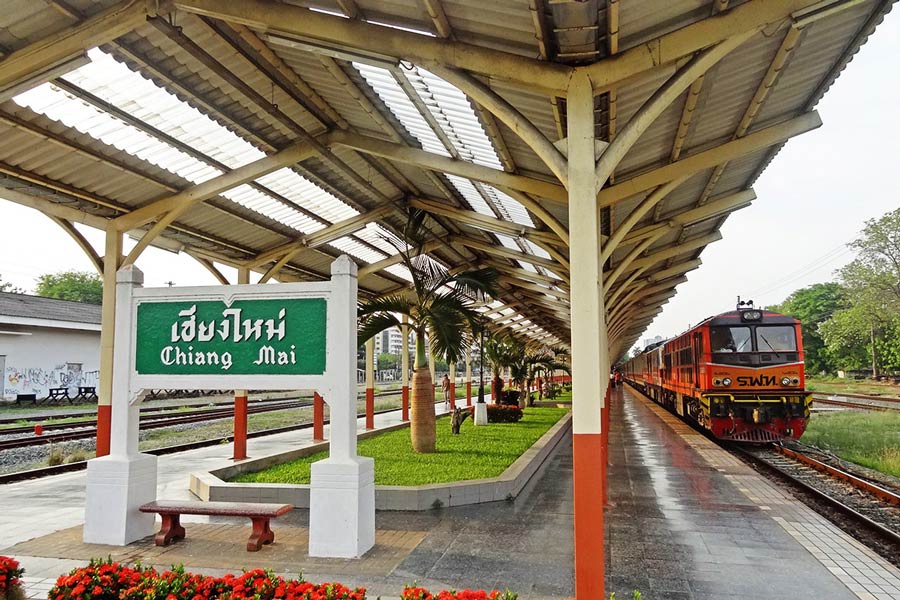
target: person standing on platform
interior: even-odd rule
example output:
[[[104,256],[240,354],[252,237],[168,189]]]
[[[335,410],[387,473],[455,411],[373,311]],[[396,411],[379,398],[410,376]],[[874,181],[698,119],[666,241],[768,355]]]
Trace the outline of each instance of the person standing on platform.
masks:
[[[449,406],[450,381],[449,375],[445,374],[442,381],[442,387],[443,395],[445,402],[445,407]]]

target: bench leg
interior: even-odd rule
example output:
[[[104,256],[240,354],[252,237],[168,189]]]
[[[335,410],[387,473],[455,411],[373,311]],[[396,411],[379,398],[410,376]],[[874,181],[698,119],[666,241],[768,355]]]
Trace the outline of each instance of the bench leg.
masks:
[[[254,552],[259,550],[265,544],[271,544],[275,539],[274,532],[270,529],[269,522],[271,520],[267,517],[251,517],[252,521],[252,532],[247,545],[247,551]]]
[[[180,524],[180,514],[161,513],[162,525],[160,530],[155,537],[155,545],[160,546],[166,546],[171,541],[185,538],[185,530]]]

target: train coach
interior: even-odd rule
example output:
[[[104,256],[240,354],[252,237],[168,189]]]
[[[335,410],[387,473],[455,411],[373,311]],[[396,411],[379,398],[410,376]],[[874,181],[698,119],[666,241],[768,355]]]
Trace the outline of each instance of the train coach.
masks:
[[[805,391],[804,362],[800,322],[791,317],[753,307],[751,303],[739,303],[736,310],[711,317],[679,336],[652,346],[619,366],[624,378],[659,404],[710,431],[716,438],[733,441],[761,443],[800,438],[809,419],[810,393]]]

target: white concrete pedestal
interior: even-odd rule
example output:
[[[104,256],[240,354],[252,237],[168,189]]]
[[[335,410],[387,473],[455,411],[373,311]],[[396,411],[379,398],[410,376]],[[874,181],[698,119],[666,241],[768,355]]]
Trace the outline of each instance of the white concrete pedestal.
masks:
[[[487,414],[487,403],[475,403],[474,420],[474,425],[487,425],[488,421]]]
[[[125,545],[154,533],[155,514],[143,514],[137,510],[142,504],[156,500],[157,484],[157,457],[145,454],[127,455],[111,455],[88,461],[87,478],[87,492],[83,541],[87,543]]]
[[[309,555],[323,557],[359,558],[375,545],[375,506],[374,459],[367,457],[354,457],[343,459],[327,459],[311,464],[311,474],[309,528]]]

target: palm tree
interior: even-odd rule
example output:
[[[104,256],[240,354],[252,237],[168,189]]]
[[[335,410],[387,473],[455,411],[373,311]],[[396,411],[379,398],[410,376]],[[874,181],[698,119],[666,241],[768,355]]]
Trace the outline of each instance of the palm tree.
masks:
[[[434,405],[434,388],[427,363],[426,340],[427,334],[432,355],[455,363],[464,358],[465,349],[478,316],[472,305],[475,300],[482,300],[493,293],[498,275],[494,269],[477,269],[453,274],[422,252],[426,238],[424,224],[426,212],[411,208],[404,233],[407,246],[402,248],[389,240],[398,250],[402,261],[412,277],[411,290],[373,298],[361,304],[359,310],[360,319],[358,336],[361,344],[385,329],[401,325],[396,315],[407,315],[416,340],[416,350],[410,402],[410,424],[412,447],[417,452],[434,452],[436,432]]]
[[[503,384],[501,372],[503,368],[510,367],[513,365],[519,352],[518,343],[511,338],[503,336],[492,336],[484,343],[484,352],[486,360],[490,363],[493,375],[491,385],[492,403],[500,403]]]

